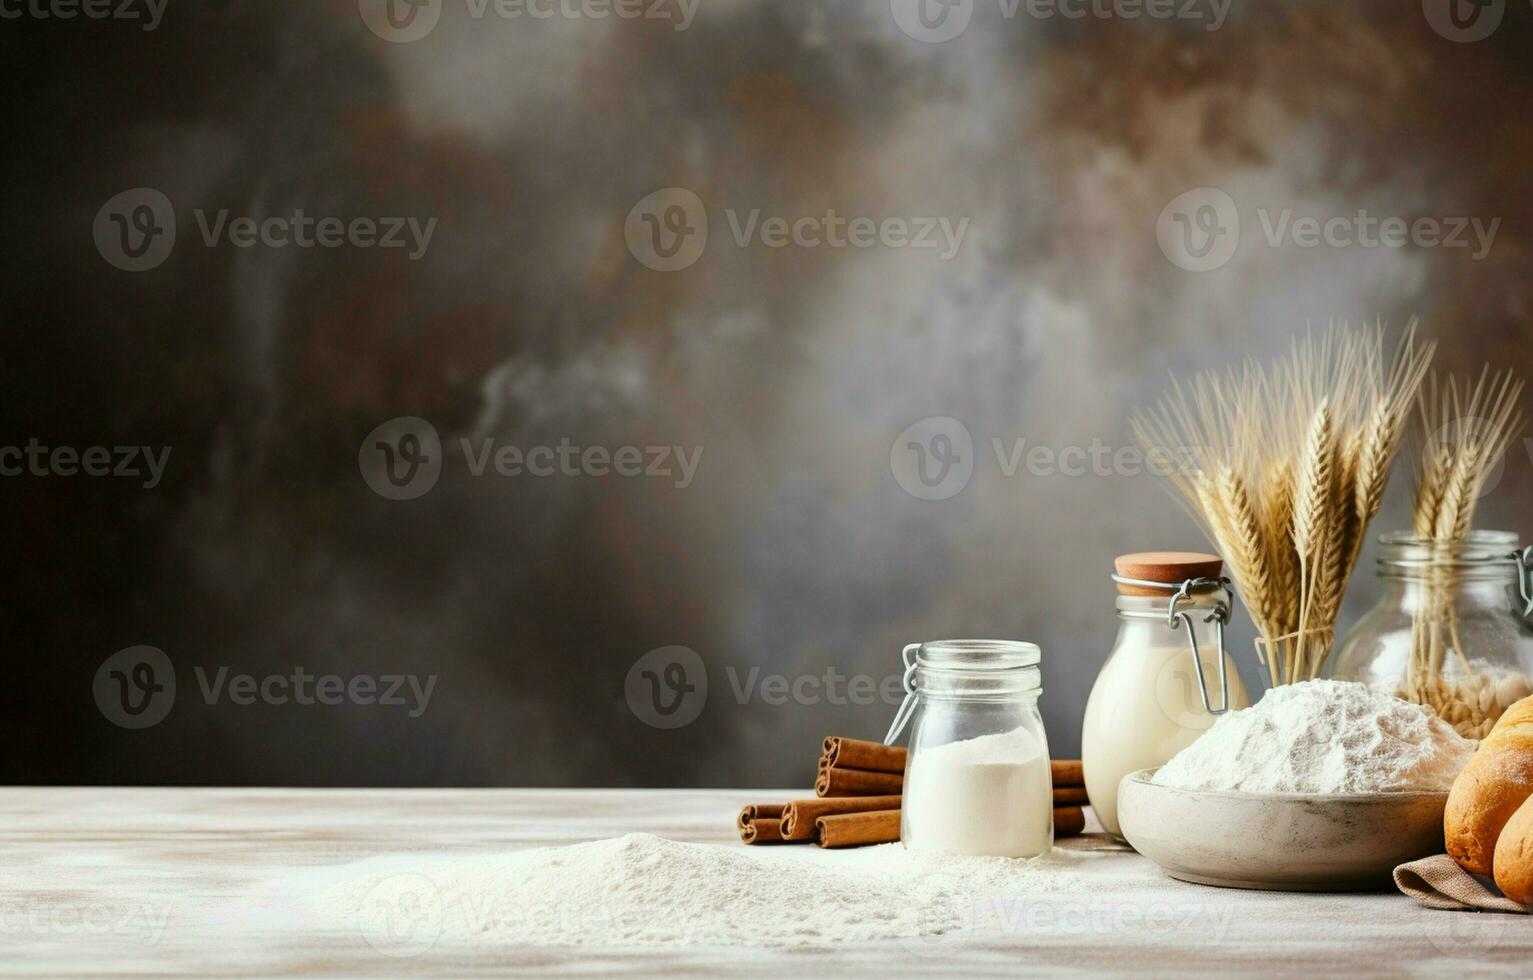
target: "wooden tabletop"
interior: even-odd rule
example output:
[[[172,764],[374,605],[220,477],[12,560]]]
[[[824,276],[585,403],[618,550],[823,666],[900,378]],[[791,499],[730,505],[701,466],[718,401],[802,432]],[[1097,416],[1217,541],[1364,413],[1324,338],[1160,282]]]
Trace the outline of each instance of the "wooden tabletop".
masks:
[[[1029,911],[1013,929],[977,931],[924,956],[907,944],[884,942],[830,950],[432,947],[405,957],[380,953],[358,929],[299,923],[279,926],[241,912],[249,895],[323,875],[334,879],[356,861],[381,857],[423,861],[590,840],[641,830],[680,840],[738,846],[731,823],[741,804],[799,794],[726,791],[383,790],[373,791],[0,788],[0,975],[347,976],[559,976],[612,973],[646,976],[725,972],[761,976],[992,974],[1127,972],[1137,975],[1275,973],[1527,976],[1533,959],[1533,917],[1427,911],[1396,894],[1326,896],[1230,891],[1172,882],[1141,857],[1092,836],[1066,846],[1106,851],[1089,895],[1051,894],[1028,899]]]

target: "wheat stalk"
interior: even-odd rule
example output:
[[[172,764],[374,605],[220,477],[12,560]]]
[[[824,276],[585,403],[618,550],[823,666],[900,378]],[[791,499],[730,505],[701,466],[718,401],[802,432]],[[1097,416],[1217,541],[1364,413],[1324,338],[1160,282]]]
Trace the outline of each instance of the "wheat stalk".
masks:
[[[1277,622],[1282,619],[1281,596],[1276,592],[1268,563],[1268,554],[1264,537],[1257,514],[1243,479],[1229,464],[1220,467],[1215,486],[1220,506],[1223,553],[1235,577],[1242,585],[1243,594],[1261,622]]]
[[[1383,328],[1357,334],[1342,326],[1295,341],[1287,358],[1266,367],[1249,361],[1238,370],[1198,375],[1188,386],[1176,381],[1157,405],[1134,414],[1131,426],[1142,445],[1151,452],[1192,450],[1193,469],[1170,480],[1180,497],[1223,556],[1260,636],[1273,684],[1316,676],[1328,655],[1345,586],[1358,557],[1369,522],[1377,515],[1407,416],[1421,386],[1435,347],[1417,344],[1412,323],[1392,361],[1383,352]]]
[[[1273,567],[1272,576],[1273,588],[1280,598],[1280,614],[1273,624],[1279,636],[1287,635],[1298,629],[1298,606],[1301,590],[1302,574],[1298,554],[1291,544],[1295,485],[1295,473],[1291,460],[1284,458],[1270,466],[1263,494],[1265,517],[1263,536],[1266,550]]]
[[[1424,431],[1412,530],[1434,557],[1446,557],[1472,533],[1475,513],[1487,481],[1524,425],[1519,405],[1525,384],[1509,371],[1492,376],[1488,365],[1472,385],[1468,379],[1433,377],[1421,396],[1418,416]],[[1450,563],[1432,567],[1424,579],[1425,594],[1413,619],[1411,654],[1404,693],[1444,715],[1467,704],[1462,693],[1477,684],[1470,656],[1461,641],[1456,603],[1458,576]],[[1473,713],[1448,718],[1464,734],[1476,737],[1497,718]],[[1465,679],[1456,682],[1441,677],[1449,640]]]
[[[1299,559],[1301,577],[1300,634],[1306,633],[1318,611],[1317,600],[1326,586],[1326,570],[1322,567],[1326,544],[1332,530],[1334,490],[1336,481],[1337,449],[1333,417],[1328,399],[1322,398],[1313,416],[1303,448],[1295,493],[1293,528],[1294,547]]]

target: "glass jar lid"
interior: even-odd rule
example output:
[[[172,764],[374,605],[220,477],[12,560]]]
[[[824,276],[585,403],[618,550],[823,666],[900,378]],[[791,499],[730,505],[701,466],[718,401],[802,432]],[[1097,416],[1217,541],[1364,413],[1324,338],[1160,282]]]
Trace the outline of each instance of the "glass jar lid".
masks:
[[[1036,696],[1041,692],[1041,650],[1036,644],[1021,641],[971,639],[932,641],[907,646],[902,652],[906,696],[885,739],[885,744],[894,744],[919,699],[985,702],[1001,702]]]
[[[1502,578],[1518,565],[1519,537],[1514,531],[1472,531],[1462,539],[1445,541],[1419,537],[1409,532],[1393,532],[1382,535],[1379,540],[1382,549],[1378,561],[1381,577],[1412,578],[1433,570],[1452,569],[1461,576]]]

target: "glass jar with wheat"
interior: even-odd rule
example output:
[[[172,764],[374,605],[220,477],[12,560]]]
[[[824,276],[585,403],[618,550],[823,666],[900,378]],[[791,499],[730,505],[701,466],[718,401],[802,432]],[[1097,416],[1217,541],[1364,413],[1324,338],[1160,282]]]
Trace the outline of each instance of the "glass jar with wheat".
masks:
[[[1142,445],[1157,457],[1188,460],[1190,465],[1168,474],[1178,494],[1222,556],[1259,634],[1256,653],[1268,684],[1275,686],[1319,678],[1335,643],[1337,615],[1369,525],[1381,507],[1388,477],[1435,349],[1417,342],[1413,325],[1392,355],[1385,349],[1383,327],[1356,333],[1342,325],[1296,340],[1288,356],[1271,364],[1252,362],[1228,372],[1199,374],[1190,384],[1177,383],[1156,405],[1136,413],[1131,423]]]
[[[1474,530],[1459,540],[1440,542],[1405,532],[1383,536],[1378,573],[1385,586],[1382,601],[1346,636],[1331,670],[1335,679],[1361,681],[1378,690],[1428,706],[1466,738],[1483,738],[1508,706],[1533,693],[1533,625],[1523,614],[1526,607],[1516,533]]]
[[[1386,587],[1382,601],[1347,635],[1331,672],[1336,679],[1355,680],[1429,707],[1466,737],[1483,738],[1508,706],[1533,692],[1533,602],[1529,602],[1528,558],[1514,533],[1472,530],[1477,505],[1521,427],[1520,400],[1524,386],[1509,373],[1491,376],[1487,370],[1477,381],[1433,379],[1421,401],[1421,459],[1412,532],[1385,535],[1378,570]]]

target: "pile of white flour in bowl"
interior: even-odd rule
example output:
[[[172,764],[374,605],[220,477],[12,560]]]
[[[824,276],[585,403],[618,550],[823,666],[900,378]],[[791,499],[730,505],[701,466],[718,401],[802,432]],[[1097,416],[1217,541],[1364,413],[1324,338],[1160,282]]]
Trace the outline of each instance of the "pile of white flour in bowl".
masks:
[[[1361,683],[1315,680],[1273,688],[1255,706],[1222,716],[1211,728],[1159,770],[1153,783],[1189,790],[1319,794],[1363,794],[1389,792],[1447,792],[1479,743],[1461,737],[1428,708],[1373,691]]]

